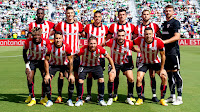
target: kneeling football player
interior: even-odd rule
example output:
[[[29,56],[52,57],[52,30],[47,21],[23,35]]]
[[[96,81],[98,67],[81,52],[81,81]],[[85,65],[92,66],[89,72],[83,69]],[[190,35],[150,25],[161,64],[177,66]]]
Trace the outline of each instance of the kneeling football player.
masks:
[[[72,52],[70,46],[67,44],[63,42],[62,32],[56,32],[54,35],[54,41],[48,49],[46,55],[44,63],[45,69],[46,74],[44,79],[45,85],[45,89],[48,99],[48,101],[45,106],[48,107],[52,106],[53,104],[53,102],[51,100],[51,90],[50,86],[52,78],[54,77],[57,71],[60,71],[63,75],[67,70],[69,67],[68,80],[69,81],[68,92],[69,96],[68,97],[67,105],[72,106],[74,106],[71,99],[73,94],[74,88],[74,81],[75,79],[73,73],[72,74],[73,68],[73,59],[71,53]],[[51,59],[49,58],[51,57]],[[50,59],[50,62],[49,60]]]
[[[82,56],[81,65],[79,68],[79,77],[78,96],[78,100],[75,104],[75,106],[79,106],[83,105],[82,97],[83,95],[83,87],[84,79],[85,79],[87,74],[91,72],[94,79],[98,79],[98,90],[99,104],[102,106],[107,106],[106,102],[104,100],[104,83],[103,70],[101,66],[100,65],[100,59],[99,61],[100,55],[104,55],[108,60],[110,64],[112,67],[111,73],[112,73],[114,77],[116,73],[115,71],[115,67],[112,59],[104,48],[98,45],[97,44],[97,38],[93,36],[91,36],[88,40],[88,45],[83,46],[80,50],[76,55],[79,56],[83,55]]]

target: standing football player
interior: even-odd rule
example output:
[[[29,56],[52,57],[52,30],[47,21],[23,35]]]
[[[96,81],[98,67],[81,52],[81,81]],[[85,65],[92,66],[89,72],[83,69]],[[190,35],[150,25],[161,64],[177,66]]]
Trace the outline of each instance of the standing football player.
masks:
[[[180,74],[180,53],[179,48],[178,41],[180,38],[180,22],[173,17],[174,13],[174,7],[171,5],[167,5],[165,8],[166,21],[163,24],[162,34],[162,38],[165,45],[166,51],[166,59],[165,68],[167,71],[169,79],[168,80],[169,85],[171,94],[169,98],[165,101],[168,102],[172,102],[173,105],[179,105],[183,103],[182,98],[182,94],[183,82],[182,78]],[[177,87],[177,91],[178,95],[176,100],[175,89],[175,84]]]

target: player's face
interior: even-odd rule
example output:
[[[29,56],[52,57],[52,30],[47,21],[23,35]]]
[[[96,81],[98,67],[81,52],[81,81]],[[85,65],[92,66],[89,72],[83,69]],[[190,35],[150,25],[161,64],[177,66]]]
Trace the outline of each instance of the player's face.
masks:
[[[125,36],[125,32],[118,32],[117,37],[117,42],[122,44],[124,42]]]
[[[119,12],[118,19],[119,17],[119,21],[125,21],[127,16],[126,12],[124,10],[123,12]]]
[[[33,40],[34,38],[35,42],[40,42],[41,38],[41,34],[42,34],[40,31],[36,31],[34,35],[33,36]]]
[[[100,23],[102,19],[102,15],[100,13],[96,13],[94,16],[94,22],[96,23]]]
[[[43,10],[38,10],[37,15],[36,13],[37,19],[42,20],[43,20],[45,15]]]
[[[66,12],[66,15],[67,19],[74,19],[75,14],[73,10],[72,9],[68,9]]]
[[[144,21],[146,22],[149,21],[150,17],[150,12],[148,11],[144,11],[142,15],[143,22]]]
[[[146,42],[151,43],[153,38],[153,31],[151,30],[145,30],[144,34],[145,40]]]
[[[173,16],[174,12],[173,8],[165,8],[165,14],[167,18],[171,18]]]
[[[63,36],[59,34],[55,34],[54,40],[55,44],[55,45],[60,46],[62,45],[63,41]]]
[[[95,51],[97,46],[97,41],[93,39],[94,40],[90,40],[88,44],[90,52],[91,51]]]

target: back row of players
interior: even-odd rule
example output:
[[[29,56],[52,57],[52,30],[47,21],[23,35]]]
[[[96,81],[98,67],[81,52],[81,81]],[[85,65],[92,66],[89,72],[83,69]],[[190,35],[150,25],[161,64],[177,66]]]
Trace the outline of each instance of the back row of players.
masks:
[[[39,68],[43,79],[42,86],[42,93],[40,103],[48,107],[54,104],[51,99],[51,81],[57,71],[60,71],[58,79],[58,97],[54,103],[62,103],[62,90],[64,78],[65,76],[67,78],[69,83],[68,88],[68,98],[67,105],[73,106],[72,97],[74,89],[74,82],[77,90],[77,101],[74,106],[82,106],[84,102],[92,101],[91,100],[92,77],[98,80],[98,98],[99,104],[103,106],[110,105],[115,101],[117,101],[118,97],[117,93],[119,82],[120,69],[127,78],[128,92],[126,102],[131,105],[142,105],[145,98],[144,95],[144,76],[147,70],[149,69],[152,91],[153,94],[152,99],[153,102],[159,102],[156,95],[156,87],[155,72],[161,77],[161,96],[160,105],[168,106],[167,102],[172,102],[173,105],[179,105],[183,103],[182,98],[182,79],[180,75],[180,56],[178,42],[180,35],[179,31],[180,29],[180,23],[173,18],[174,10],[172,4],[165,7],[166,20],[163,25],[162,35],[157,24],[150,22],[150,15],[149,10],[143,10],[142,15],[143,23],[135,27],[133,24],[126,22],[126,16],[127,18],[126,10],[122,9],[118,10],[118,16],[119,20],[117,23],[113,23],[109,28],[101,23],[102,17],[100,10],[94,13],[94,23],[86,25],[84,29],[82,24],[74,20],[74,11],[72,7],[66,7],[66,21],[59,22],[56,26],[51,22],[44,20],[44,9],[37,9],[37,20],[29,24],[29,32],[30,38],[27,39],[24,45],[23,56],[26,66],[26,70],[29,93],[29,97],[25,101],[29,106],[33,106],[36,102],[34,92],[34,76],[37,68]],[[132,51],[138,52],[137,56],[136,67],[138,67],[136,88],[138,96],[138,100],[136,101],[133,95],[134,81],[132,69],[134,68],[132,57]],[[104,100],[104,83],[103,72],[105,69],[105,58],[107,58],[109,62],[108,69],[109,80],[108,81],[108,92],[109,96],[107,104]],[[88,73],[87,82],[87,95],[84,101],[82,100],[83,92],[83,83]],[[79,49],[79,37],[87,37],[88,41],[88,45],[85,45]],[[167,87],[167,77],[171,94],[167,100],[164,99]],[[111,53],[110,56],[103,47],[105,46],[110,47]],[[50,35],[54,35],[54,42],[50,43],[48,39]],[[178,96],[176,99],[175,90],[175,84],[177,87]],[[160,51],[161,59],[157,56]],[[29,55],[26,54],[29,49]],[[139,47],[134,47],[135,44]],[[82,54],[81,60],[80,62],[80,57]]]

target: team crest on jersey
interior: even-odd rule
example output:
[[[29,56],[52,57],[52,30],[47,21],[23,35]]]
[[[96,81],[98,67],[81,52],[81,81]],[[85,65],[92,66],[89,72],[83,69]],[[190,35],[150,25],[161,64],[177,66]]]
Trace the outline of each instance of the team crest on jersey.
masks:
[[[101,33],[101,36],[104,36],[104,33]]]
[[[170,24],[167,24],[167,28],[171,27],[170,26]]]
[[[93,53],[95,54],[92,55],[96,58],[97,58],[101,55],[99,54]]]
[[[74,32],[75,33],[78,31],[75,29]]]

